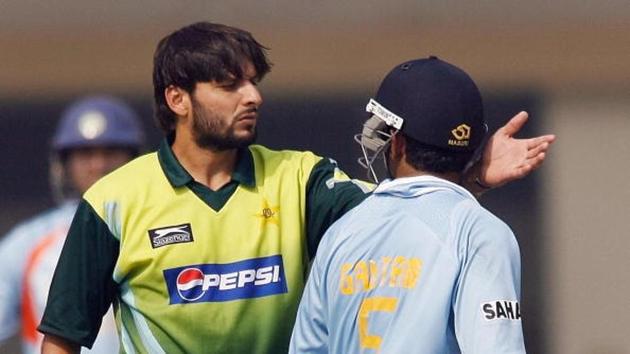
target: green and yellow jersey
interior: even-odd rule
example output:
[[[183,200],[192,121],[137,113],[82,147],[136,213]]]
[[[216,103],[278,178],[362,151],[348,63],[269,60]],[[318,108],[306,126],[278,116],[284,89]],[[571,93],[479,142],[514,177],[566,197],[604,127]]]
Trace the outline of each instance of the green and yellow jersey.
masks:
[[[256,145],[241,149],[231,182],[216,192],[195,181],[179,163],[165,139],[157,152],[142,156],[102,179],[85,194],[74,219],[55,274],[40,331],[59,336],[88,347],[93,343],[102,317],[111,302],[115,305],[122,350],[128,353],[286,353],[305,279],[307,267],[325,230],[338,218],[365,198],[369,186],[348,178],[332,161],[307,152],[275,151]]]

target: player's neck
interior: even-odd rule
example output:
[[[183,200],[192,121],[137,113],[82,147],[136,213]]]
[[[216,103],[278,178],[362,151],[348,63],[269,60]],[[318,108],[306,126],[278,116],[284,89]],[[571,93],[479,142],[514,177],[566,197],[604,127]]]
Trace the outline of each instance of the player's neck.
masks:
[[[418,170],[414,168],[410,165],[404,162],[397,165],[394,175],[397,178],[409,177],[418,176],[432,176],[447,180],[451,182],[459,184],[460,178],[460,174],[455,172],[441,173],[430,172],[422,170]]]
[[[219,189],[230,182],[236,163],[238,157],[238,153],[237,149],[217,151],[206,149],[198,146],[191,138],[183,137],[178,138],[177,134],[172,146],[173,152],[180,163],[193,178],[197,182],[202,184],[215,191]]]

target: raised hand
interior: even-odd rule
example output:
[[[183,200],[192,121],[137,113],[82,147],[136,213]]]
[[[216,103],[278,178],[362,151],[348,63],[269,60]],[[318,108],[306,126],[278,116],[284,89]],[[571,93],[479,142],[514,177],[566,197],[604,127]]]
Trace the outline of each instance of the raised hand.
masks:
[[[488,141],[483,153],[477,172],[478,182],[490,188],[495,188],[514,180],[522,178],[541,166],[546,156],[546,152],[555,139],[555,135],[551,134],[527,139],[517,139],[513,136],[519,131],[528,119],[528,113],[523,111],[514,116],[508,123],[496,131]]]

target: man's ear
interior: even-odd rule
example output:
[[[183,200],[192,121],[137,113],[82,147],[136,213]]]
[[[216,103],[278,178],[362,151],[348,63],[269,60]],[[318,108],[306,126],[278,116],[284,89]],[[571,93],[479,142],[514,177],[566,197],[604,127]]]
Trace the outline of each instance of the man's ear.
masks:
[[[169,85],[164,92],[166,102],[171,110],[179,117],[184,116],[188,116],[191,110],[191,101],[190,94],[185,90],[179,87],[173,85]]]
[[[398,131],[392,133],[390,152],[392,159],[398,160],[402,159],[405,155],[406,141],[404,135]]]

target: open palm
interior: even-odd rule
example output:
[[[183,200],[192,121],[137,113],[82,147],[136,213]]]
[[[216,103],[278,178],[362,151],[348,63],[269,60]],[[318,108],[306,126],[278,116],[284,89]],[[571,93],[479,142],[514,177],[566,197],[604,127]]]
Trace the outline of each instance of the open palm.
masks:
[[[522,178],[540,166],[543,162],[546,156],[546,152],[555,139],[555,135],[551,134],[527,139],[517,139],[513,136],[518,132],[528,119],[528,112],[521,112],[516,115],[505,125],[496,131],[489,140],[483,152],[479,177],[481,182],[486,185],[492,187],[498,187],[511,181]]]

